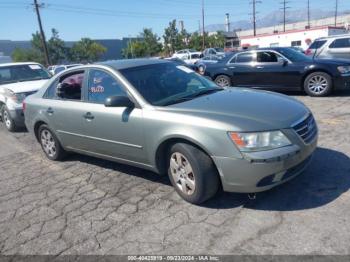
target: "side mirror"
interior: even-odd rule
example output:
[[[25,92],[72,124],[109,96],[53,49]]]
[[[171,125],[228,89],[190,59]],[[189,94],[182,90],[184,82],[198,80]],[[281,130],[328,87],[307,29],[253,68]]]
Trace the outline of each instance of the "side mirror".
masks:
[[[107,97],[105,101],[105,106],[108,107],[123,107],[132,108],[135,106],[133,102],[128,98],[130,97],[124,96],[109,96],[111,97]]]
[[[286,59],[280,58],[278,60],[281,65],[283,66],[287,66],[288,65],[288,61]]]

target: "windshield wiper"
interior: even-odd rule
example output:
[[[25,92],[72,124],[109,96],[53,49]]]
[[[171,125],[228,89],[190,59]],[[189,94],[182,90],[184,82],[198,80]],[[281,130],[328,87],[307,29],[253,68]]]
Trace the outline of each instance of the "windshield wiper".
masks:
[[[220,91],[225,90],[222,88],[216,88],[212,89],[204,89],[197,92],[189,96],[191,98],[199,97],[205,95]]]
[[[204,89],[187,96],[180,97],[167,102],[163,104],[162,105],[162,106],[166,106],[170,105],[187,101],[191,100],[197,97],[198,97],[212,93],[224,90],[223,88],[215,88],[213,89]]]

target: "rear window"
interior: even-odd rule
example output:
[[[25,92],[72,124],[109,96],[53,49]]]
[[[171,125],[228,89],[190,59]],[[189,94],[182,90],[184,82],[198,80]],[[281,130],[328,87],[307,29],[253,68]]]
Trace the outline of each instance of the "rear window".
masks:
[[[310,45],[309,49],[318,49],[322,47],[326,42],[326,40],[317,40],[319,41],[315,41]]]
[[[350,38],[344,38],[340,39],[337,39],[332,42],[329,47],[332,48],[346,48],[350,47]]]

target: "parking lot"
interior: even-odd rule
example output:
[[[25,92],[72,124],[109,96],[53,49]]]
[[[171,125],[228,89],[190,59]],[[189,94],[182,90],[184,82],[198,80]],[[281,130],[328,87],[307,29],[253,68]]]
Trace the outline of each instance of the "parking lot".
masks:
[[[2,125],[0,131],[0,254],[191,254],[350,254],[350,248],[350,118],[350,93],[341,93],[325,98],[313,98],[298,94],[294,96],[312,109],[320,128],[319,145],[312,163],[303,175],[277,188],[257,195],[257,200],[249,200],[246,194],[220,193],[217,197],[201,206],[189,205],[175,193],[167,178],[143,170],[85,156],[72,155],[63,162],[52,162],[47,160],[33,137],[26,132],[8,133]]]

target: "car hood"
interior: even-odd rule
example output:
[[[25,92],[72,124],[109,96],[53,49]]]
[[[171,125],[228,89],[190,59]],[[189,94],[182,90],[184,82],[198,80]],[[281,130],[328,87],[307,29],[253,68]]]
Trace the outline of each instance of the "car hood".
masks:
[[[22,93],[36,91],[40,89],[48,80],[49,79],[41,79],[43,80],[28,81],[12,83],[8,84],[0,85],[0,89],[8,89],[15,93]]]
[[[232,131],[255,131],[274,130],[278,129],[289,128],[296,122],[300,120],[310,112],[305,105],[295,99],[277,93],[240,88],[230,88],[223,91],[217,92],[213,94],[199,97],[189,101],[165,107],[167,111],[180,113],[210,120],[219,123],[225,124],[225,126],[229,125]]]

